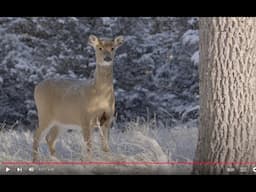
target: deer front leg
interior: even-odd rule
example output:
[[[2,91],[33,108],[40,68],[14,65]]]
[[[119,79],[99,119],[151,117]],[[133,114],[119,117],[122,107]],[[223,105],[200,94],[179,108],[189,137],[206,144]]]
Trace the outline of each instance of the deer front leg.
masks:
[[[32,154],[33,158],[33,162],[39,161],[39,145],[41,137],[41,135],[44,129],[43,127],[38,127],[35,132],[34,134],[33,143],[33,152]]]
[[[87,158],[85,159],[90,160],[92,159],[92,137],[91,139],[92,135],[92,131],[89,123],[84,124],[86,123],[84,123],[82,126],[84,141],[85,141],[85,145],[87,153]]]
[[[58,137],[59,130],[57,126],[53,126],[55,127],[52,127],[46,137],[46,139],[50,153],[51,157],[53,158],[57,158],[56,156],[56,152],[55,147],[56,141],[57,135]]]
[[[104,152],[108,152],[110,151],[109,142],[109,133],[112,121],[111,122],[111,118],[108,118],[100,128],[101,130],[99,131],[102,131],[101,138],[102,145],[102,149]]]

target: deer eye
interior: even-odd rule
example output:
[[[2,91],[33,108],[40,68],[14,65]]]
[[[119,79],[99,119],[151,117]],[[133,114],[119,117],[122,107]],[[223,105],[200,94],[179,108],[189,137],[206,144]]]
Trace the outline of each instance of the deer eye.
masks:
[[[113,51],[114,49],[112,46],[111,50]]]
[[[99,47],[99,50],[102,51],[102,47]]]

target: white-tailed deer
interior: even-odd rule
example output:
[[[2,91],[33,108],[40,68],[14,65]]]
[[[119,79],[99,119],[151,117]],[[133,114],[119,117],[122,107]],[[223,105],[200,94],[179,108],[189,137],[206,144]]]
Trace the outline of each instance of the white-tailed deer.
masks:
[[[92,150],[91,137],[93,129],[99,126],[101,127],[102,150],[106,152],[110,150],[108,142],[110,128],[114,114],[115,108],[115,99],[113,85],[113,61],[116,50],[122,44],[124,40],[122,36],[119,36],[112,40],[110,39],[100,39],[93,35],[90,34],[88,44],[94,48],[96,55],[96,67],[94,79],[89,81],[75,80],[62,80],[52,79],[46,80],[38,84],[35,88],[34,97],[38,114],[38,127],[35,132],[34,136],[33,151],[33,161],[38,161],[39,153],[38,149],[40,140],[44,131],[48,130],[46,137],[46,139],[51,155],[55,157],[55,144],[57,136],[61,129],[68,128],[81,128],[87,148],[88,157],[91,158],[92,154]]]

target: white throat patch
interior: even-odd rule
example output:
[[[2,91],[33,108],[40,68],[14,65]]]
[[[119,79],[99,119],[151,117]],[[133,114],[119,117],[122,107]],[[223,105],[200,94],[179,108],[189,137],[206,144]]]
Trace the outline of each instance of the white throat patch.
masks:
[[[107,62],[105,61],[99,65],[104,66],[110,66],[114,63],[111,61],[112,62]]]

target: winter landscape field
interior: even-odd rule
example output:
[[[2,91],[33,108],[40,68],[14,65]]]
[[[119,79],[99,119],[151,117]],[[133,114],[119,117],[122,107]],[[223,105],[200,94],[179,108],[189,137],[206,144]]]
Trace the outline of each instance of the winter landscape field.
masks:
[[[115,126],[111,129],[110,136],[110,143],[111,153],[105,153],[101,151],[98,131],[94,133],[93,148],[93,162],[113,162],[111,165],[106,164],[100,165],[96,164],[88,165],[77,165],[73,166],[65,165],[60,165],[54,166],[55,172],[66,174],[70,173],[89,174],[99,173],[100,174],[106,174],[111,173],[116,174],[129,173],[134,174],[138,173],[157,174],[189,174],[192,167],[191,165],[176,165],[175,162],[192,162],[197,140],[197,127],[189,125],[185,125],[168,129],[164,129],[160,130],[156,128],[154,122],[147,122],[141,123],[137,121],[128,123],[125,131],[121,131]],[[32,162],[32,150],[33,136],[30,130],[10,130],[0,131],[0,138],[1,142],[0,149],[0,162]],[[61,135],[56,145],[57,155],[58,159],[52,158],[49,154],[46,142],[42,140],[40,150],[40,158],[42,162],[79,162],[83,156],[82,147],[84,144],[82,134],[76,131],[69,133],[65,133]],[[143,164],[138,164],[132,165],[131,162],[140,162]],[[175,164],[161,164],[161,162],[170,162]],[[122,162],[117,166],[114,162]],[[160,164],[155,164],[160,162]]]
[[[60,78],[88,79],[93,78],[96,63],[93,49],[87,45],[88,36],[92,34],[102,37],[113,37],[122,34],[125,38],[125,44],[117,51],[114,66],[114,82],[116,101],[116,117],[110,132],[110,143],[111,153],[101,152],[98,130],[94,132],[93,145],[94,161],[103,162],[189,162],[193,161],[197,138],[199,99],[198,64],[199,60],[198,41],[198,18],[185,17],[141,17],[137,18],[115,17],[64,17],[60,18],[34,17],[0,17],[0,24],[0,113],[0,162],[25,162],[32,161],[32,151],[33,135],[37,122],[37,115],[33,95],[35,85],[46,78]],[[141,173],[150,174],[190,174],[191,165],[157,165],[143,164],[141,165],[96,165],[56,166],[56,173],[101,174],[123,174],[128,173],[137,174]],[[42,141],[40,147],[42,161],[67,162],[80,161],[82,155],[83,138],[79,132],[67,132],[60,136],[56,145],[57,159],[51,159],[46,142]]]

